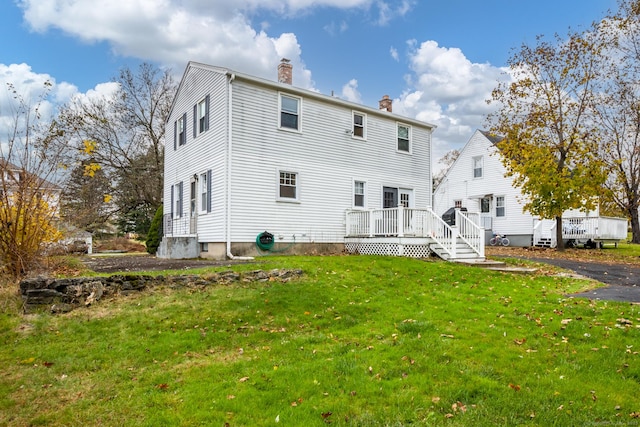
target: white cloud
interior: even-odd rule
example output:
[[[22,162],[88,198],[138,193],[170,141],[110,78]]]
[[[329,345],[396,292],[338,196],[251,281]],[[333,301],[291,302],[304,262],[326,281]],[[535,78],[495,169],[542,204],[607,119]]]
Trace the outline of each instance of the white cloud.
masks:
[[[391,57],[397,62],[399,61],[399,55],[398,51],[395,47],[391,47],[389,52],[390,52]]]
[[[33,71],[28,64],[0,64],[0,141],[6,144],[11,127],[16,124],[16,119],[20,116],[24,118],[18,111],[21,103],[33,113],[36,109],[44,121],[52,117],[58,104],[68,101],[77,91],[76,87],[68,83],[57,83],[53,77],[47,74],[40,74]],[[31,121],[36,118],[32,114]]]
[[[358,85],[358,81],[356,79],[352,79],[342,87],[341,97],[349,101],[357,103],[361,103],[362,101],[360,92],[357,89]]]
[[[398,100],[394,100],[394,112],[438,125],[433,137],[433,157],[437,160],[450,150],[462,148],[476,129],[482,129],[485,124],[484,119],[493,107],[486,103],[499,80],[505,77],[501,74],[506,70],[487,64],[473,63],[466,58],[460,49],[440,47],[435,41],[426,41],[418,45],[416,41],[409,41],[409,57],[411,73],[406,76],[407,88]]]
[[[263,21],[252,24],[251,17],[259,11],[267,11],[284,16],[299,16],[316,8],[361,9],[379,15],[378,23],[385,24],[391,19],[406,14],[416,2],[407,0],[239,0],[232,1],[184,0],[17,0],[24,13],[24,19],[33,30],[43,32],[55,28],[89,43],[108,42],[115,54],[153,61],[172,68],[179,75],[189,60],[227,67],[239,71],[275,80],[277,64],[282,56],[288,57],[294,66],[294,85],[312,89],[311,71],[306,69],[301,57],[302,51],[295,34],[269,35],[269,22]],[[346,21],[329,24],[326,30],[338,34],[349,29]]]

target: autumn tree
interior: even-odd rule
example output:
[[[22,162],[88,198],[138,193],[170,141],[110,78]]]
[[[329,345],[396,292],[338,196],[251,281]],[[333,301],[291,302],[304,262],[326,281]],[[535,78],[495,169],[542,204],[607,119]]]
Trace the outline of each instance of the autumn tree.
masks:
[[[104,228],[113,214],[109,204],[112,191],[110,180],[96,162],[89,158],[72,168],[71,172],[62,189],[61,206],[61,213],[65,222],[79,228],[93,233]]]
[[[118,89],[110,95],[77,98],[64,108],[60,118],[67,131],[73,135],[79,157],[83,160],[92,159],[113,183],[113,201],[121,224],[129,224],[132,217],[136,218],[134,230],[143,234],[147,231],[155,210],[161,203],[163,191],[164,141],[165,124],[177,86],[169,70],[162,71],[146,63],[140,66],[136,73],[128,68],[123,69],[115,80]],[[86,150],[88,142],[93,149]]]
[[[12,119],[8,126],[2,129],[6,136],[0,134],[0,267],[7,273],[14,277],[19,277],[37,268],[48,244],[55,242],[61,237],[56,225],[58,218],[58,207],[60,187],[56,183],[58,176],[58,165],[62,156],[61,147],[65,146],[54,142],[63,135],[55,122],[43,113],[52,84],[46,81],[41,95],[34,102],[24,96],[10,83],[7,88],[10,95],[8,105],[12,110]]]
[[[562,213],[568,209],[594,210],[606,176],[604,165],[598,155],[599,133],[592,117],[594,94],[599,76],[600,46],[588,37],[571,32],[566,39],[555,36],[552,42],[538,36],[535,47],[524,44],[508,60],[510,80],[501,81],[492,93],[491,102],[498,108],[488,117],[490,131],[505,138],[497,144],[507,175],[513,178],[514,185],[520,188],[525,200],[524,209],[534,215],[556,220],[556,234],[559,250],[563,250],[562,229]]]
[[[604,87],[596,104],[597,120],[602,131],[601,155],[608,165],[611,172],[606,184],[610,201],[630,219],[633,243],[640,243],[640,221],[639,217],[640,201],[640,88],[638,84],[640,80],[640,1],[619,0],[619,10],[607,17],[597,25],[597,33],[603,45],[607,47],[604,51],[605,59],[600,63],[603,68],[602,83]]]

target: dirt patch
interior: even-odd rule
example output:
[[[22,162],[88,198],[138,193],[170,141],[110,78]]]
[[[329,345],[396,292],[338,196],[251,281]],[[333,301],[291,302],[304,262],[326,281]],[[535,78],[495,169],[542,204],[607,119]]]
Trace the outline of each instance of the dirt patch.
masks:
[[[127,254],[117,254],[99,254],[82,257],[82,261],[85,266],[93,271],[101,273],[131,272],[144,271],[177,270],[188,270],[197,268],[210,267],[230,266],[242,263],[248,263],[256,261],[241,261],[225,260],[221,261],[201,259],[162,259],[145,253]]]

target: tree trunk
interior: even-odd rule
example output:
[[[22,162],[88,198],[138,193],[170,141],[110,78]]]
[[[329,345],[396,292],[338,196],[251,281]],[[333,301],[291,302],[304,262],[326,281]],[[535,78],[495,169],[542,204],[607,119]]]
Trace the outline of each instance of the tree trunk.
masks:
[[[564,251],[563,231],[562,228],[562,216],[558,216],[554,219],[556,219],[556,230],[557,250],[560,251]]]
[[[640,244],[640,221],[638,209],[637,207],[630,209],[629,213],[631,221],[632,243]]]

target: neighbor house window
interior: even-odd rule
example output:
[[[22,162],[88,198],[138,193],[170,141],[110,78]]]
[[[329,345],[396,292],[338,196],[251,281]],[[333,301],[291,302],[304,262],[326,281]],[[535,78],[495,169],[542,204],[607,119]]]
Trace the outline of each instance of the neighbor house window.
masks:
[[[353,112],[353,123],[352,136],[360,138],[366,138],[366,117],[363,113]]]
[[[287,129],[300,130],[300,106],[301,100],[299,98],[281,94],[280,97],[280,127]]]
[[[278,195],[280,199],[298,200],[298,193],[297,189],[298,183],[298,174],[295,172],[279,171],[279,180]]]
[[[209,170],[205,173],[201,173],[199,182],[200,184],[200,212],[203,213],[211,212],[211,185],[212,187],[211,178],[211,170]]]
[[[482,178],[483,176],[483,156],[473,157],[473,177],[476,178]]]
[[[496,199],[496,217],[504,217],[506,212],[505,211],[505,197],[503,196],[497,196]]]
[[[209,129],[209,108],[210,98],[208,94],[207,96],[195,105],[194,106],[193,133],[194,138],[199,134],[204,132]]]
[[[354,199],[353,203],[354,207],[361,208],[365,207],[365,182],[361,181],[354,181]]]
[[[397,127],[397,151],[410,152],[411,147],[410,140],[411,129],[409,126],[398,124]]]
[[[454,203],[454,207],[458,209],[462,208],[462,200],[455,200]]]

